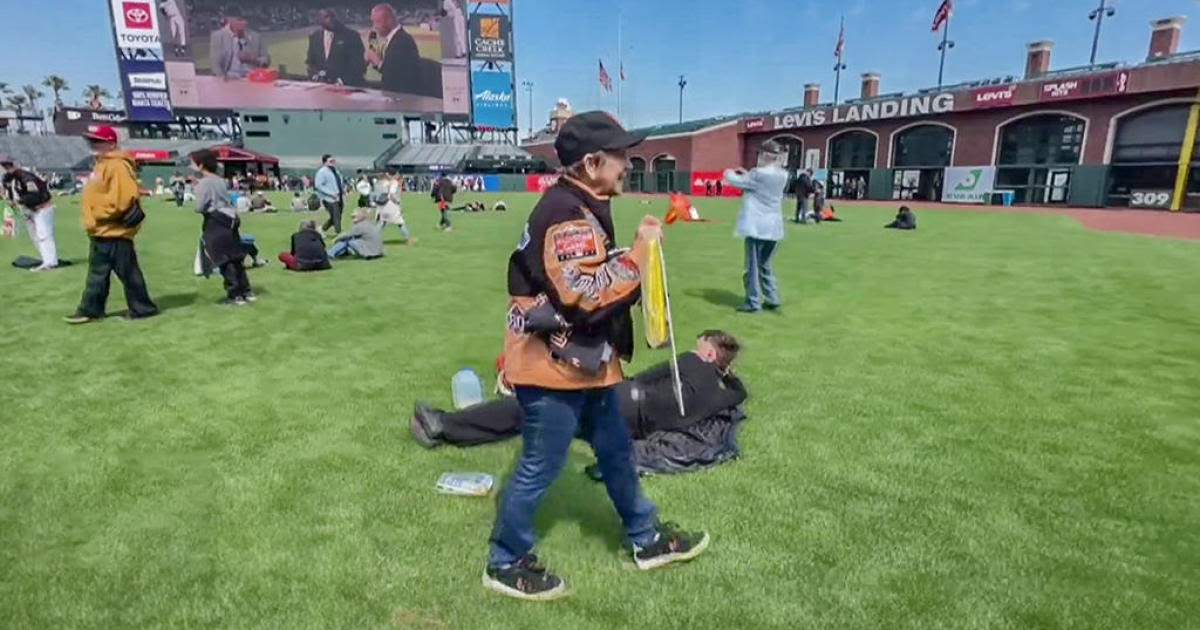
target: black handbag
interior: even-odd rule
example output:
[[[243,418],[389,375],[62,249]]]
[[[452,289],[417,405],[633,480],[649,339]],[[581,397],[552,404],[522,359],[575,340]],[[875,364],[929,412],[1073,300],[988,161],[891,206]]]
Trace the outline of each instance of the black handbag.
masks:
[[[146,215],[140,204],[140,199],[135,199],[129,208],[120,217],[119,222],[126,227],[135,227],[141,224],[146,217]]]

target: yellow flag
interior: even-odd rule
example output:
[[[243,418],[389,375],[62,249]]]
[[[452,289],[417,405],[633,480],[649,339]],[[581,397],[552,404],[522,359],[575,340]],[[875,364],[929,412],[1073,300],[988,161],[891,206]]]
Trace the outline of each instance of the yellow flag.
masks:
[[[646,339],[649,348],[661,348],[669,344],[668,311],[666,291],[664,280],[662,249],[657,241],[650,244],[646,265],[642,272],[642,306]]]

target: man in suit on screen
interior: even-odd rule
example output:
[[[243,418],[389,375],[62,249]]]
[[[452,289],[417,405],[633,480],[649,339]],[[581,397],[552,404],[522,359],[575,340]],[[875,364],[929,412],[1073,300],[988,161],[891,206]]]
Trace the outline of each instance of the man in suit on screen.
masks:
[[[362,40],[357,32],[339,22],[331,9],[326,8],[316,11],[316,22],[319,28],[310,35],[306,60],[307,64],[307,74],[315,81],[356,86],[363,85],[365,73],[364,48]]]
[[[381,81],[383,89],[394,92],[405,93],[424,93],[428,91],[423,89],[420,70],[421,59],[416,42],[404,29],[393,7],[389,4],[381,3],[373,8],[370,15],[372,30],[368,40],[368,47],[364,54],[366,62],[379,69],[382,77]]]
[[[213,32],[210,37],[210,58],[213,75],[228,79],[245,78],[254,68],[264,68],[270,65],[270,55],[260,34],[248,29],[245,18],[235,14],[225,16],[225,23],[223,27]]]

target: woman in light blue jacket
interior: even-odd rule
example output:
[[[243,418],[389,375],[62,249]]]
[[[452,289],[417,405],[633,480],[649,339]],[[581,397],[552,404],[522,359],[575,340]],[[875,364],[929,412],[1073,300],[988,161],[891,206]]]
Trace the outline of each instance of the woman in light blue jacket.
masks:
[[[724,181],[743,191],[742,207],[737,220],[735,235],[745,239],[745,267],[744,280],[746,301],[736,310],[747,313],[759,312],[762,308],[774,310],[781,306],[776,279],[773,271],[772,260],[778,242],[784,238],[783,199],[789,176],[782,165],[787,155],[783,146],[774,141],[768,141],[761,147],[757,167],[749,171],[740,168],[725,170]]]

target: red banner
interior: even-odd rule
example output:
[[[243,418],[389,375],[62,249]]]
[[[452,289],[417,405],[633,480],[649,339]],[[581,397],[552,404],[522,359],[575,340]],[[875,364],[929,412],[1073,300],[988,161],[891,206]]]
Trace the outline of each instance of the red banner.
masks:
[[[543,174],[541,175],[527,175],[526,182],[526,191],[541,193],[545,191],[556,183],[559,177],[557,174]]]
[[[132,150],[130,152],[135,161],[148,162],[171,161],[170,151],[164,150]]]
[[[1039,99],[1043,101],[1054,101],[1101,97],[1127,92],[1129,85],[1129,73],[1124,71],[1101,75],[1080,77],[1072,79],[1062,79],[1044,82],[1039,87]]]
[[[976,108],[981,108],[998,107],[1011,105],[1014,102],[1016,93],[1016,85],[1004,85],[977,89],[973,93],[973,102]]]
[[[691,192],[692,197],[707,196],[737,197],[741,195],[741,191],[723,182],[723,173],[719,171],[692,173]]]

